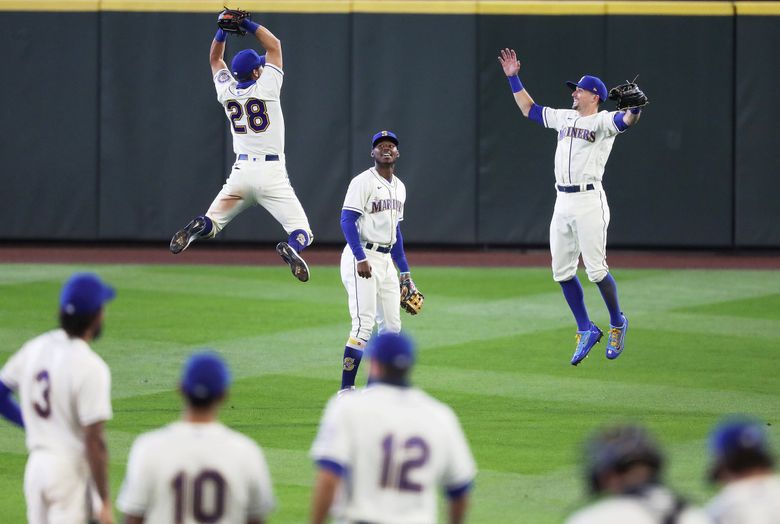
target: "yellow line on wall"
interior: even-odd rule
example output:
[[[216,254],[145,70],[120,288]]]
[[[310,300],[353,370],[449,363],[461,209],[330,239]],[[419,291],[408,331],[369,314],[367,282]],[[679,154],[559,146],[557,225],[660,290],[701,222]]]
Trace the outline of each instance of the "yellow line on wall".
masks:
[[[389,14],[524,15],[629,15],[652,16],[733,16],[735,12],[739,15],[764,16],[780,16],[780,1],[646,1],[588,0],[418,0],[230,0],[224,2],[233,7],[239,7],[255,13],[378,13]],[[0,0],[0,11],[72,12],[77,11],[89,12],[106,11],[131,12],[204,12],[217,13],[222,9],[224,0]]]

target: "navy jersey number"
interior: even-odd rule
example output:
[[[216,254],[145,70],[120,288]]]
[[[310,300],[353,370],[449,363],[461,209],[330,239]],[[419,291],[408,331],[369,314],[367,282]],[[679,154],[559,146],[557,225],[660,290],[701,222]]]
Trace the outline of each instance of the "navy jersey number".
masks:
[[[199,523],[216,523],[223,517],[225,510],[226,482],[219,472],[207,469],[202,471],[192,479],[192,487],[191,514],[193,519]],[[188,507],[186,500],[188,479],[185,473],[181,472],[171,482],[175,497],[174,506],[174,524],[183,524],[187,519]],[[203,493],[207,490],[211,492],[209,496]],[[206,500],[212,501],[207,505]]]
[[[383,458],[380,484],[381,488],[391,488],[402,491],[421,492],[424,486],[415,482],[410,478],[414,470],[422,467],[427,463],[430,453],[429,447],[425,440],[420,437],[411,437],[404,441],[401,447],[406,451],[404,460],[399,461],[395,455],[395,445],[393,435],[387,435],[382,441]]]
[[[265,102],[256,98],[249,98],[242,104],[235,100],[230,100],[226,102],[226,107],[229,113],[229,118],[233,127],[234,132],[238,134],[247,134],[247,127],[255,133],[261,133],[267,130],[270,123]],[[246,114],[247,124],[246,126],[238,123]]]
[[[48,371],[42,370],[36,375],[35,379],[40,389],[40,398],[34,401],[33,404],[34,411],[42,418],[48,418],[51,414],[51,403],[49,398],[51,387],[50,377]]]

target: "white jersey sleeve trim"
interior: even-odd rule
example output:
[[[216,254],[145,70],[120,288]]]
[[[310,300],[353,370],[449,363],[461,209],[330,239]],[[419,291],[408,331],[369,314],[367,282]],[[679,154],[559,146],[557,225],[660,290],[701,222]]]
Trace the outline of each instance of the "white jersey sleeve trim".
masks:
[[[360,209],[345,205],[343,208],[344,209],[357,212],[361,214],[359,215],[363,215],[364,213],[365,212],[361,209]]]
[[[281,69],[276,66],[272,64],[267,64],[263,67],[268,68],[274,70],[279,73],[279,74],[284,75],[284,73]]]

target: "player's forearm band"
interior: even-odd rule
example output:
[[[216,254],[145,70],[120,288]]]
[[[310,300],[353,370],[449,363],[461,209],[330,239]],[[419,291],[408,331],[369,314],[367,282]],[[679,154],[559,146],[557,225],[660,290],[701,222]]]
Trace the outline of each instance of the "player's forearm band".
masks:
[[[245,19],[241,22],[240,27],[250,33],[254,34],[260,26],[260,24],[258,24],[248,19]]]
[[[638,114],[641,112],[641,108],[639,107],[632,107],[634,108],[629,108],[629,111],[633,114]]]
[[[513,75],[515,76],[507,77],[511,88],[513,93],[521,92],[524,88],[524,87],[521,81],[517,75]]]
[[[221,28],[219,28],[216,33],[214,37],[214,40],[218,42],[225,42],[227,35]]]

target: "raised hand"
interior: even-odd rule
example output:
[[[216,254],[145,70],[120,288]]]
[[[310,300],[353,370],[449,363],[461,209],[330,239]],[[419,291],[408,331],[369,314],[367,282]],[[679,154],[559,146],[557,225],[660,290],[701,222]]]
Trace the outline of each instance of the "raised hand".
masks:
[[[521,63],[517,59],[515,51],[512,49],[506,48],[501,50],[498,59],[506,76],[509,77],[517,75],[521,67]]]

